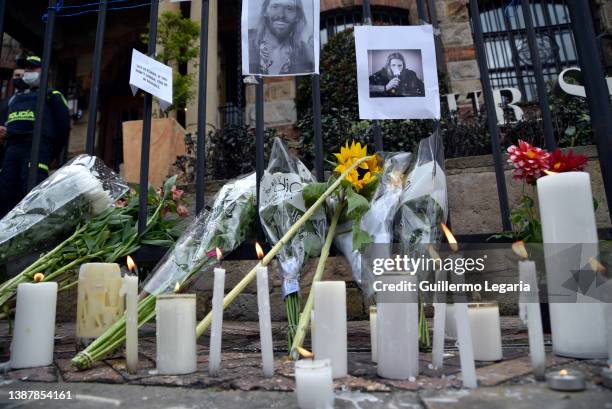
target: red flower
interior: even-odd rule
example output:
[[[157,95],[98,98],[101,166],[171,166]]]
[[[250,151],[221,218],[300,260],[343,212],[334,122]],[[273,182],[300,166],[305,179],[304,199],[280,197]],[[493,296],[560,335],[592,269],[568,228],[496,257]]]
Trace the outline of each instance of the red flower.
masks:
[[[528,183],[533,184],[539,177],[543,175],[543,171],[549,169],[549,160],[550,154],[540,148],[535,147],[524,141],[520,140],[518,142],[518,146],[514,145],[510,146],[507,150],[509,154],[508,163],[512,164],[514,173],[513,178],[523,180]]]
[[[177,188],[174,184],[171,189],[173,202],[174,201],[178,203],[181,199],[184,193],[184,191],[180,189],[177,189]]]
[[[574,155],[573,150],[570,149],[565,156],[561,150],[562,149],[557,148],[551,155],[549,159],[549,169],[554,172],[561,172],[580,171],[584,170],[585,165],[588,161],[588,157],[584,155]]]
[[[184,217],[188,215],[189,213],[188,208],[183,205],[177,205],[176,210],[177,215],[181,217]]]

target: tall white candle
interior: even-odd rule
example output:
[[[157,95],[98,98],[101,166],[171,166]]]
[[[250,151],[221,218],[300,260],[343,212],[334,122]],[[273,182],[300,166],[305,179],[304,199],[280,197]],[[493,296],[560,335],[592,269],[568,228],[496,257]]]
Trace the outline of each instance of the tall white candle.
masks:
[[[268,279],[268,268],[264,266],[257,267],[257,291],[259,318],[260,337],[262,358],[262,365],[264,376],[269,377],[273,376],[274,372],[274,363],[271,318]]]
[[[446,309],[446,318],[445,329],[446,339],[451,340],[456,340],[457,338],[456,322],[454,314],[454,304],[447,304]]]
[[[225,269],[219,268],[214,268],[214,281],[212,305],[212,319],[209,354],[209,373],[212,377],[217,375],[220,367],[221,361],[222,332],[223,314],[223,304],[225,280]]]
[[[56,282],[42,282],[38,283],[23,283],[18,285],[14,329],[10,350],[10,366],[16,369],[51,365],[53,361],[55,323],[57,295],[58,286]]]
[[[77,296],[77,338],[87,340],[96,338],[103,333],[124,314],[124,299],[119,295],[123,283],[120,266],[115,263],[87,263],[80,266]]]
[[[538,178],[537,186],[544,245],[553,347],[554,352],[559,355],[580,358],[606,358],[608,353],[606,339],[605,304],[589,299],[580,301],[583,296],[565,287],[564,282],[572,279],[572,273],[583,268],[591,257],[597,257],[597,246],[598,240],[589,173],[583,172],[567,172]],[[579,244],[583,246],[579,251],[575,251]]]
[[[545,371],[546,367],[543,331],[542,326],[538,292],[538,287],[535,262],[529,260],[519,261],[519,280],[530,285],[530,292],[520,294],[520,300],[521,308],[525,310],[528,329],[529,345],[533,372],[536,379],[543,380],[545,376]]]
[[[474,348],[469,317],[467,298],[464,294],[457,294],[454,306],[454,311],[460,359],[463,386],[467,388],[477,388],[477,381],[475,369],[474,354]],[[460,285],[465,282],[464,276],[452,273],[452,281]],[[461,257],[455,254],[449,257]]]
[[[371,344],[371,348],[372,362],[376,363],[377,361],[377,306],[371,306],[369,312],[370,310],[370,326]]]
[[[313,350],[317,352],[315,356],[316,360],[327,359],[331,361],[333,378],[337,378],[347,376],[347,322],[346,299],[346,289],[344,281],[323,281],[314,283],[312,290],[314,293],[314,300],[315,322],[316,330],[314,335]]]
[[[502,359],[501,330],[500,323],[499,308],[497,303],[472,303],[468,305],[471,336],[473,345],[474,359],[478,361],[498,361]]]
[[[436,293],[436,298],[434,304],[434,326],[433,333],[432,356],[432,364],[435,369],[440,369],[443,367],[443,363],[446,319],[446,298],[444,293]],[[446,271],[442,270],[436,272],[436,282],[443,282],[447,280],[447,276]]]
[[[418,329],[418,295],[416,291],[406,292],[404,302],[377,302],[377,338],[378,354],[377,372],[379,376],[390,379],[407,379],[417,376],[419,372]],[[416,275],[397,275],[385,277],[385,283],[398,285],[403,281],[407,281],[416,285],[417,280]]]
[[[305,359],[295,362],[295,368],[296,391],[299,409],[329,409],[333,408],[334,402],[334,388],[332,376],[332,368],[329,360],[316,360]]]
[[[125,275],[124,280],[126,299],[126,365],[128,372],[133,373],[137,371],[138,367],[138,310],[137,306],[138,302],[138,275]]]
[[[163,294],[156,297],[157,338],[157,369],[160,374],[178,375],[195,372],[197,364],[196,357],[196,298],[194,294]]]

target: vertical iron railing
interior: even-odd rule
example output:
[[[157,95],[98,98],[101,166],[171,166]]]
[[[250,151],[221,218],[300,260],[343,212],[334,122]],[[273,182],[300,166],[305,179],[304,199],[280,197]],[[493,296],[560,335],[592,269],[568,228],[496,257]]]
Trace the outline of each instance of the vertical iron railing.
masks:
[[[30,190],[37,184],[37,180],[40,149],[42,136],[42,129],[48,85],[49,71],[55,22],[57,0],[50,0],[47,12],[47,18],[45,32],[42,60],[42,69],[36,105],[36,116],[34,125],[28,179],[28,190]]]
[[[1,57],[4,44],[3,42],[4,36],[4,25],[6,6],[6,0],[0,0],[0,57]]]
[[[201,17],[199,75],[198,102],[197,144],[196,151],[196,211],[197,215],[204,208],[205,200],[204,192],[205,184],[206,150],[205,148],[206,128],[206,108],[207,80],[207,73],[209,17],[209,0],[202,0],[201,9]]]
[[[86,150],[87,154],[94,155],[95,151],[95,144],[99,88],[102,54],[106,20],[107,0],[100,0],[96,32],[93,61],[92,83],[90,91],[89,105],[88,126],[87,131]]]
[[[260,196],[260,185],[264,170],[264,100],[264,76],[259,76],[256,88],[256,170],[256,208],[259,212]],[[257,221],[257,227],[256,232],[258,241],[263,242],[264,236],[262,227],[258,216]]]
[[[590,9],[588,1],[569,1],[568,6],[573,26],[575,39],[590,113],[593,132],[597,146],[599,160],[606,194],[609,216],[612,221],[612,112],[610,99],[594,31]]]
[[[510,213],[504,169],[504,165],[501,148],[499,127],[497,125],[496,112],[486,59],[486,55],[482,28],[477,0],[470,0],[469,2],[472,25],[481,80],[487,113],[487,119],[491,142],[491,147],[493,155],[500,209],[502,226],[505,231],[511,231]]]
[[[372,120],[372,126],[374,137],[375,147],[376,151],[381,151],[384,149],[384,145],[382,135],[382,131],[378,120]],[[362,6],[363,12],[363,25],[372,25],[372,16],[370,2],[369,0],[363,0]]]
[[[145,232],[148,213],[147,201],[148,199],[148,188],[149,180],[148,180],[150,148],[150,141],[152,114],[152,94],[144,92],[144,107],[143,124],[141,146],[140,177],[138,228],[139,235]],[[154,58],[156,53],[157,33],[158,7],[158,0],[151,0],[150,13],[150,23],[148,36],[147,53],[149,57]]]
[[[316,72],[312,77],[312,91],[313,115],[314,137],[315,159],[315,167],[316,177],[319,182],[324,182],[323,153],[322,129],[321,118],[321,105],[320,82],[320,75]]]

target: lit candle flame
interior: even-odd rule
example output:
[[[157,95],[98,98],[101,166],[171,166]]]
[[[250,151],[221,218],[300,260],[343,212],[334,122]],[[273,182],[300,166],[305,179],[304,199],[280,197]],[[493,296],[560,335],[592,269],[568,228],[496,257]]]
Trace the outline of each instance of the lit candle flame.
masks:
[[[453,252],[457,252],[459,248],[458,244],[456,239],[448,227],[444,223],[440,223],[441,227]]]
[[[256,242],[255,245],[257,256],[260,261],[264,256],[264,253],[262,248],[258,242]]]
[[[128,255],[126,259],[127,261],[127,265],[129,270],[132,271],[136,268],[136,265],[134,261],[131,256]]]
[[[176,282],[174,290],[175,293],[178,293],[180,289],[180,285],[179,282]]]
[[[590,257],[589,259],[589,263],[593,271],[599,273],[603,273],[607,270],[606,269],[602,263],[594,257]]]
[[[34,282],[38,283],[43,281],[45,277],[43,273],[39,272],[35,274],[34,274],[33,278]]]
[[[300,347],[296,347],[297,352],[304,358],[310,358],[314,357],[314,354],[304,348]]]
[[[563,369],[559,371],[559,375],[562,376],[566,376],[568,375],[568,371],[565,369]]]
[[[516,255],[517,254],[520,257],[524,259],[528,259],[528,254],[524,243],[521,239],[521,241],[514,242],[512,245],[512,249]]]
[[[221,249],[217,247],[215,251],[216,251],[216,256],[218,261],[220,262],[222,258],[222,253]]]
[[[544,170],[543,172],[548,175],[550,176],[551,175],[555,175],[559,173],[557,172],[550,171],[548,170]]]

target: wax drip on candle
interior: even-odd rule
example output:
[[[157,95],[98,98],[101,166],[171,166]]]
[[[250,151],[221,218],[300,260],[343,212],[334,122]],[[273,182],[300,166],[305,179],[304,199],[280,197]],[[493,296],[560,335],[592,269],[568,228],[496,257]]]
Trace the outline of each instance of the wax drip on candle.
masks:
[[[126,262],[128,267],[129,273],[134,275],[139,276],[139,271],[136,264],[132,258],[132,257],[128,255],[126,259]]]
[[[45,277],[43,273],[39,272],[33,276],[34,283],[38,283],[43,281]]]

